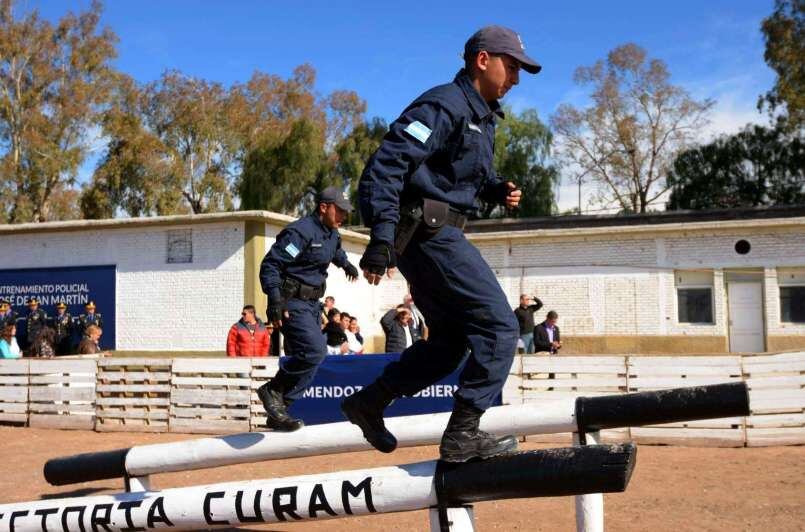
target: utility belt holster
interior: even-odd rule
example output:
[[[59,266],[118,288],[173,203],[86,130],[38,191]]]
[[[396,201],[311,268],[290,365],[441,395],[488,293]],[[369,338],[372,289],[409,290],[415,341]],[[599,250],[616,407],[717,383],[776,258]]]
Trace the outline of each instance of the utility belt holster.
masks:
[[[415,237],[420,240],[426,240],[436,235],[445,224],[457,227],[463,231],[467,221],[466,215],[450,209],[449,203],[425,198],[405,205],[400,208],[400,217],[395,234],[395,250],[398,255],[402,254],[411,240]]]
[[[318,300],[324,295],[326,287],[326,282],[319,286],[311,286],[291,278],[287,278],[282,281],[280,288],[281,294],[284,300],[295,298],[303,300]]]

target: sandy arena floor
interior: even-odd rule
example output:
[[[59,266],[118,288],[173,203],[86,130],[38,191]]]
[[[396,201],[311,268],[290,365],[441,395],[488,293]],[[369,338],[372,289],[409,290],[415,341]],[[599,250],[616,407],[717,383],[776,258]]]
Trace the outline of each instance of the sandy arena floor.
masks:
[[[605,496],[606,528],[610,531],[758,530],[762,531],[805,530],[805,447],[734,449],[639,446],[636,470],[626,493]],[[0,502],[4,503],[62,496],[79,496],[122,491],[122,481],[103,481],[63,487],[51,487],[43,478],[42,469],[46,459],[85,452],[107,450],[141,444],[166,442],[197,437],[192,435],[108,433],[48,430],[0,426]],[[435,447],[400,449],[391,455],[372,452],[284,460],[154,476],[152,482],[156,489],[236,480],[289,476],[408,463],[432,459],[438,454]],[[475,506],[477,530],[570,531],[575,529],[572,497],[480,503]],[[326,521],[252,527],[247,530],[320,531],[353,531],[428,530],[428,517],[425,511]],[[540,448],[538,444],[524,443],[523,449]]]

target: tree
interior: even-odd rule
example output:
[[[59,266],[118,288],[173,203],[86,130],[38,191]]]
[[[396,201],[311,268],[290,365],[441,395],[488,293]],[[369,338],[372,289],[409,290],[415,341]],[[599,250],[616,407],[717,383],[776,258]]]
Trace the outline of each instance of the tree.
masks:
[[[588,176],[600,184],[598,201],[606,206],[615,206],[627,212],[644,212],[668,190],[666,176],[674,157],[692,143],[697,132],[706,123],[706,114],[713,104],[712,100],[696,101],[682,88],[671,84],[668,69],[662,61],[648,58],[645,50],[634,44],[626,44],[612,50],[605,61],[600,60],[590,67],[581,67],[576,70],[573,80],[578,84],[592,87],[591,105],[583,110],[568,104],[562,104],[550,121],[559,139],[560,159],[568,168],[576,169],[575,180]]]
[[[335,148],[335,165],[333,171],[335,175],[339,176],[346,182],[354,208],[350,221],[351,225],[360,223],[357,189],[360,177],[368,160],[380,145],[385,135],[388,131],[388,127],[385,121],[377,116],[370,121],[361,123],[350,132]]]
[[[343,161],[351,160],[354,149],[362,150],[360,139],[365,102],[353,91],[335,91],[325,98],[317,99],[314,94],[315,72],[308,64],[295,69],[293,77],[286,82],[274,76],[260,76],[235,90],[236,108],[250,110],[237,112],[244,117],[239,133],[243,150],[243,165],[237,189],[241,202],[241,209],[264,209],[295,215],[307,213],[313,205],[316,192],[330,185],[348,187],[352,176],[343,173],[347,167]]]
[[[675,161],[668,178],[672,191],[668,204],[668,209],[705,209],[805,203],[805,154],[800,136],[786,136],[781,127],[770,129],[755,125],[748,126],[738,134],[720,138],[709,144],[691,149],[680,154]]]
[[[553,138],[551,131],[539,118],[535,109],[528,109],[517,115],[509,108],[504,108],[506,118],[496,127],[494,164],[497,174],[503,179],[515,181],[522,190],[522,197],[519,208],[506,213],[502,207],[492,204],[482,205],[481,214],[485,217],[506,215],[516,217],[548,216],[554,213],[556,208],[555,199],[553,191],[559,180],[559,173],[556,167],[545,163],[550,155]]]
[[[776,0],[774,12],[763,21],[761,28],[764,35],[766,47],[764,55],[766,62],[777,74],[774,87],[759,98],[758,105],[760,111],[766,106],[771,114],[784,107],[786,112],[777,117],[788,131],[796,131],[802,128],[805,121],[805,0]]]
[[[94,2],[88,11],[78,14],[68,13],[55,26],[41,19],[35,10],[19,21],[13,17],[11,0],[1,0],[0,5],[0,174],[3,184],[0,194],[0,220],[9,222],[44,221],[52,217],[49,208],[54,191],[63,191],[75,182],[77,171],[88,151],[90,142],[89,130],[97,123],[107,101],[109,86],[108,81],[113,72],[110,63],[115,56],[116,36],[108,29],[98,30],[101,8],[100,3]]]
[[[170,150],[157,135],[146,127],[144,109],[146,102],[146,95],[129,76],[119,75],[113,93],[113,103],[105,114],[102,123],[103,134],[108,140],[106,151],[94,173],[91,183],[84,187],[80,201],[81,210],[84,218],[92,219],[113,217],[119,208],[130,216],[166,215],[188,212],[188,206],[183,200],[182,191],[186,182],[179,157],[170,157]]]
[[[314,183],[321,168],[324,155],[324,132],[309,120],[301,119],[294,124],[289,135],[280,141],[256,148],[247,153],[238,187],[238,193],[241,199],[241,210],[261,209],[290,214],[301,214],[306,210],[305,197],[312,197],[316,190]]]

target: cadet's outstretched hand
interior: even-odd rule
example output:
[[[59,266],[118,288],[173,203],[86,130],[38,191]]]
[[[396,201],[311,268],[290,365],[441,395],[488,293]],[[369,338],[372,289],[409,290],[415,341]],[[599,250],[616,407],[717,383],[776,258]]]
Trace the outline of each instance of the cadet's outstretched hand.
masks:
[[[388,243],[380,241],[370,241],[359,263],[365,277],[370,284],[374,285],[378,285],[384,274],[391,278],[396,267],[396,256],[394,251]]]
[[[350,282],[354,282],[358,280],[359,273],[356,267],[352,264],[348,262],[344,269],[346,275]]]

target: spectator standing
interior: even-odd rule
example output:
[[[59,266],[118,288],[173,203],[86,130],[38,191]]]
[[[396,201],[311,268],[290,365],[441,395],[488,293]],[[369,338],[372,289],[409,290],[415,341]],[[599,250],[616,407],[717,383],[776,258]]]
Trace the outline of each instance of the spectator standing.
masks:
[[[69,312],[66,311],[67,307],[65,303],[61,302],[56,305],[56,314],[51,320],[51,326],[54,331],[54,336],[55,354],[58,356],[70,354],[72,347],[72,338],[74,330],[74,325],[73,318]]]
[[[347,339],[350,354],[363,354],[363,338],[360,333],[357,318],[353,317],[350,317],[348,328],[345,332]]]
[[[534,353],[534,330],[535,326],[534,317],[535,312],[542,308],[543,304],[539,298],[535,296],[529,299],[528,294],[520,294],[520,303],[518,307],[514,309],[514,313],[519,325],[519,329],[520,339],[523,344],[524,352],[528,354]],[[529,304],[530,300],[534,303]]]
[[[546,320],[539,324],[534,329],[534,343],[537,351],[540,352],[546,351],[553,355],[562,347],[559,327],[557,326],[558,314],[552,310],[546,314]]]
[[[329,321],[328,316],[329,312],[334,306],[335,300],[333,296],[326,296],[322,308],[322,318],[321,325],[323,331]]]
[[[16,326],[11,323],[5,323],[0,330],[0,358],[5,359],[16,359],[21,358],[22,354],[16,338]]]
[[[271,327],[267,327],[256,315],[256,311],[254,305],[245,305],[242,310],[241,319],[230,327],[227,339],[227,356],[234,357],[264,357],[269,355]]]
[[[381,326],[386,335],[385,351],[388,353],[394,353],[401,352],[413,344],[413,334],[411,323],[411,312],[404,305],[401,305],[388,311],[380,320]]]
[[[326,336],[327,354],[348,354],[349,348],[346,335],[341,322],[341,314],[337,308],[331,308],[328,314],[328,322],[322,333]]]
[[[79,344],[78,351],[79,354],[96,354],[101,352],[99,343],[102,333],[102,329],[96,325],[88,325],[84,331],[84,336]]]
[[[55,354],[55,330],[46,325],[40,331],[30,348],[30,356],[40,358],[52,358]]]
[[[29,312],[26,318],[27,334],[26,345],[25,349],[29,351],[33,349],[43,328],[47,325],[47,316],[44,310],[40,309],[38,299],[34,297],[28,301]]]
[[[413,333],[413,341],[415,342],[420,339],[427,339],[428,331],[424,316],[414,303],[412,295],[409,293],[404,296],[403,305],[408,309],[411,314],[411,329]]]

